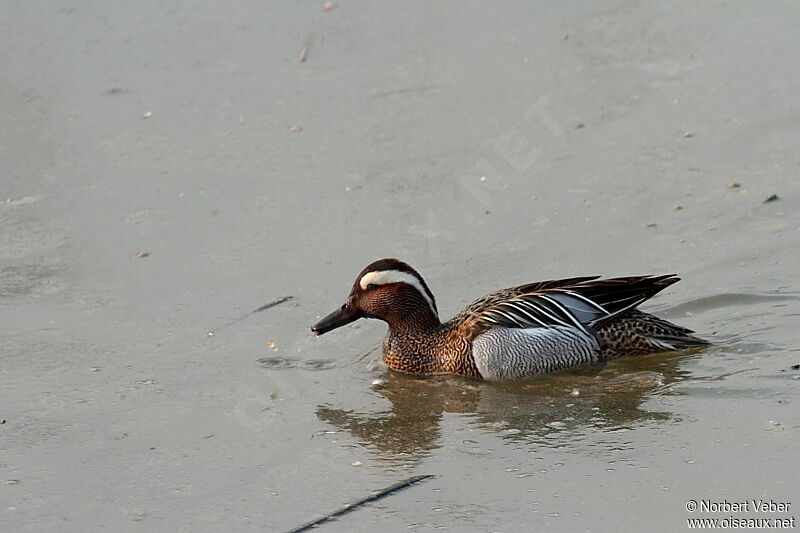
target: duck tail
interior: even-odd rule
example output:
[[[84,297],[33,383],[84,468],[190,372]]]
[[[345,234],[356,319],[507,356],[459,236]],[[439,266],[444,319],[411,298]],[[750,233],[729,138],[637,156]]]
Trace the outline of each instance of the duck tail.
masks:
[[[661,335],[652,335],[648,337],[651,344],[657,347],[661,347],[666,351],[678,351],[712,344],[708,341],[692,335],[675,336]]]
[[[606,324],[597,331],[603,352],[611,356],[626,355],[643,355],[651,353],[686,350],[709,345],[710,342],[694,335],[692,330],[679,326],[668,321],[638,310],[633,310],[614,321]]]

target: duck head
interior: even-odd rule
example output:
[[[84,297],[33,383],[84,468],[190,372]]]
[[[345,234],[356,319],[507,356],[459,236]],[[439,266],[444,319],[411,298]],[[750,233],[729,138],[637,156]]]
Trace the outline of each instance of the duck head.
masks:
[[[362,318],[376,318],[386,321],[391,329],[399,332],[432,328],[440,325],[435,300],[425,282],[418,272],[407,264],[396,259],[387,258],[375,262],[365,267],[357,277],[350,292],[343,305],[337,310],[323,318],[311,328],[317,336]]]

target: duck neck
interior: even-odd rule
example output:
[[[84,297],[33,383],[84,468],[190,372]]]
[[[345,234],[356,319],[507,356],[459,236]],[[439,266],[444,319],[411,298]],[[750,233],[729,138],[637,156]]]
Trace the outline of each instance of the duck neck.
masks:
[[[403,312],[395,313],[385,319],[388,325],[390,330],[396,333],[405,335],[414,334],[429,334],[440,328],[441,323],[437,315],[430,308],[425,308],[424,312],[404,313]]]

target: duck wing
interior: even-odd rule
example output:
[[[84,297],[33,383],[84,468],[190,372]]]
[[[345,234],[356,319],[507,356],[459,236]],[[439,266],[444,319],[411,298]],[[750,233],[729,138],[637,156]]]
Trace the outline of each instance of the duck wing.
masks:
[[[564,288],[574,286],[584,282],[598,279],[600,276],[588,276],[584,277],[578,277],[555,280],[549,280],[526,284],[510,288],[499,290],[485,295],[475,300],[461,312],[459,316],[472,315],[480,314],[505,301],[527,294],[532,294],[550,289]]]
[[[595,331],[631,310],[679,279],[673,275],[636,276],[602,279],[596,277],[572,278],[561,280],[552,280],[520,286],[489,294],[479,299],[461,313],[463,328],[459,328],[467,338],[473,339],[491,327],[522,328],[541,328],[564,327],[576,329],[588,335],[595,336]]]

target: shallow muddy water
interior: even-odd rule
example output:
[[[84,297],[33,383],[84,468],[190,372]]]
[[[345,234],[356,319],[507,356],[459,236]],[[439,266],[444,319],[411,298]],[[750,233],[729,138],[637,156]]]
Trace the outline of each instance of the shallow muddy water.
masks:
[[[800,45],[800,17],[794,3],[741,4],[613,2],[599,6],[535,2],[347,3],[265,2],[171,7],[153,2],[118,5],[81,1],[63,5],[10,2],[0,11],[1,103],[5,126],[0,133],[0,388],[0,531],[284,531],[412,475],[435,476],[321,526],[319,531],[685,531],[691,518],[792,518],[800,512],[798,321],[800,314]],[[361,267],[386,255],[405,259],[423,274],[445,319],[485,292],[536,280],[583,275],[678,274],[684,279],[642,306],[714,342],[704,351],[617,359],[604,368],[500,385],[452,377],[421,378],[388,372],[378,361],[384,324],[363,320],[315,339],[310,324],[340,305]],[[710,512],[689,503],[762,501],[791,504],[780,511]]]

